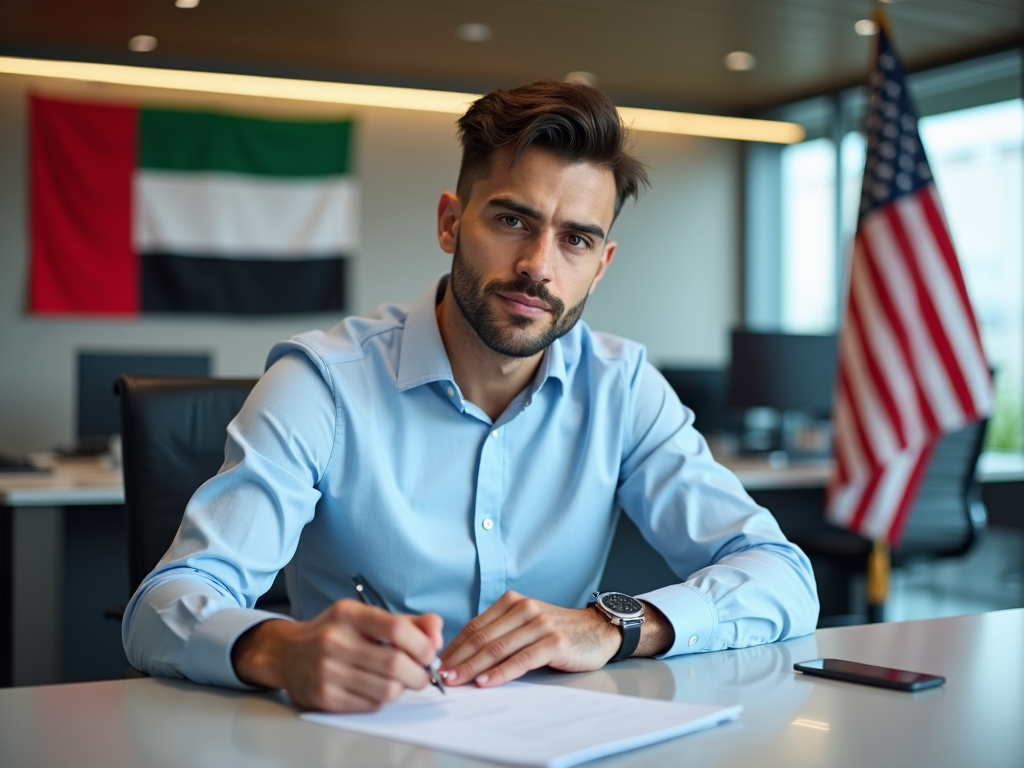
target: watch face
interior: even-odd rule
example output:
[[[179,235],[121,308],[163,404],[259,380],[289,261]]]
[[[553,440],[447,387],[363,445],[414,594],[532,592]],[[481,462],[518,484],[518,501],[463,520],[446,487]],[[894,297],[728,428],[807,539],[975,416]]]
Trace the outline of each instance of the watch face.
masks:
[[[643,613],[643,605],[635,599],[625,594],[616,592],[610,592],[600,595],[598,599],[602,605],[614,614],[620,617],[627,618],[637,617]]]

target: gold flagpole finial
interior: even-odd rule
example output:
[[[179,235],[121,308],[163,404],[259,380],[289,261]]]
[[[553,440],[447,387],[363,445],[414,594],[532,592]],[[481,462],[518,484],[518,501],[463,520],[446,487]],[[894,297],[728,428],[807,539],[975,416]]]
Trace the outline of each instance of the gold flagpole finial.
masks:
[[[873,6],[873,19],[882,31],[883,29],[891,41],[892,35],[892,29],[888,17],[883,8],[881,3],[877,2]]]

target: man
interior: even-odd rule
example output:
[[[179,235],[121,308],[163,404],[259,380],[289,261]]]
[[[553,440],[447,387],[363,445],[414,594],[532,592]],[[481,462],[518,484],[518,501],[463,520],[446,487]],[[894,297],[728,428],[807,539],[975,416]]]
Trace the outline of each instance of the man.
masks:
[[[629,655],[661,656],[769,642],[812,632],[818,614],[815,586],[808,561],[781,533],[771,515],[751,501],[733,475],[715,463],[687,411],[634,343],[590,331],[578,318],[616,253],[607,233],[623,203],[647,182],[643,167],[625,150],[626,135],[612,103],[597,90],[578,84],[542,82],[480,98],[459,121],[464,156],[456,193],[444,192],[438,207],[438,242],[453,258],[451,271],[410,308],[383,306],[371,319],[350,318],[329,331],[303,334],[273,348],[266,373],[230,427],[222,470],[196,492],[170,551],[141,586],[126,612],[122,637],[131,662],[146,671],[224,685],[282,688],[302,707],[339,711],[371,710],[430,679],[426,667],[440,650],[445,683],[497,686],[539,666],[584,672]],[[604,567],[620,506],[685,581],[633,599],[618,595],[587,605]],[[296,621],[251,608],[284,565]],[[394,614],[358,603],[352,579],[359,573],[375,586]]]

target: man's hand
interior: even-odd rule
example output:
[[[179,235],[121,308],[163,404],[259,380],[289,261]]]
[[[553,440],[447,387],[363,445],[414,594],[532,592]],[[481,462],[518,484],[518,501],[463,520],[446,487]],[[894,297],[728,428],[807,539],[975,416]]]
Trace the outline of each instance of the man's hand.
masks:
[[[442,665],[440,670],[446,684],[457,685],[475,681],[478,685],[490,687],[518,678],[530,670],[546,666],[569,672],[591,671],[603,667],[618,650],[622,642],[621,630],[611,624],[594,609],[566,609],[509,591],[485,611],[468,623],[441,654]]]
[[[340,712],[371,711],[396,698],[407,688],[421,689],[429,683],[429,675],[425,670],[443,644],[441,618],[434,614],[415,616],[396,615],[350,600],[339,600],[311,621],[295,622],[271,619],[255,626],[239,637],[232,649],[232,662],[239,679],[246,683],[285,690],[298,707],[309,709]]]

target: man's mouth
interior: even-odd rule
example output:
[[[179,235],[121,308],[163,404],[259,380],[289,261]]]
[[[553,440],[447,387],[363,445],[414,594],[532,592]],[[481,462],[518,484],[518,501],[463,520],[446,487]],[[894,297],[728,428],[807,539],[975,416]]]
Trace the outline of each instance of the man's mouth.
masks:
[[[530,296],[524,293],[514,292],[504,292],[498,291],[497,295],[507,302],[512,310],[525,315],[538,315],[550,311],[550,307],[544,300]]]

